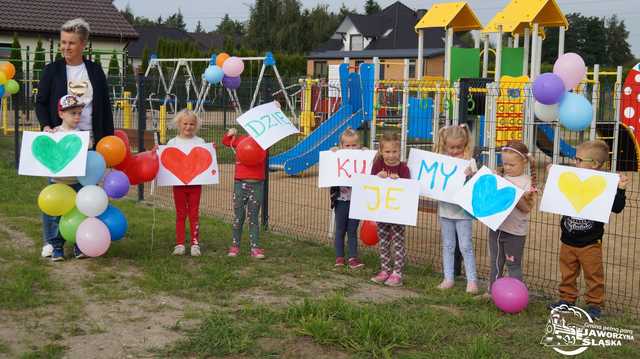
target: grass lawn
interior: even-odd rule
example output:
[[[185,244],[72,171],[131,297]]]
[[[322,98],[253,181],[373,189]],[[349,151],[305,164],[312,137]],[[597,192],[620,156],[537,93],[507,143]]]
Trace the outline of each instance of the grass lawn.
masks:
[[[540,344],[547,321],[546,299],[534,299],[525,312],[518,315],[504,315],[491,304],[466,295],[461,280],[454,289],[444,292],[435,289],[442,276],[425,267],[413,266],[407,268],[405,288],[390,288],[374,285],[368,281],[379,264],[375,255],[365,255],[366,268],[356,271],[333,269],[333,248],[266,232],[261,238],[267,255],[267,260],[259,261],[249,259],[246,239],[239,258],[228,258],[225,253],[231,238],[231,225],[205,216],[201,222],[203,256],[198,258],[170,256],[174,243],[174,212],[153,207],[153,201],[138,203],[131,200],[112,201],[129,219],[129,231],[126,238],[113,244],[106,255],[100,258],[53,263],[39,258],[41,243],[41,221],[35,198],[47,181],[43,178],[18,177],[14,168],[12,138],[0,137],[0,299],[0,357],[35,358],[215,357],[254,358],[541,358],[561,356]],[[582,358],[623,358],[640,357],[640,340],[615,348],[590,348]],[[603,325],[625,328],[640,332],[637,318],[612,313],[602,321]]]

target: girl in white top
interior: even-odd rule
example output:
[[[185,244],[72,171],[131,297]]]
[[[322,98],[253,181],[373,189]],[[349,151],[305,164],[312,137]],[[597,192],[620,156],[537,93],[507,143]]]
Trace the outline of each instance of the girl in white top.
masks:
[[[172,255],[185,255],[185,228],[187,215],[189,218],[191,239],[190,256],[201,256],[201,250],[199,244],[199,207],[202,185],[183,185],[181,186],[173,186],[173,194],[176,211],[176,245]],[[178,130],[178,136],[168,141],[167,146],[197,145],[206,143],[204,140],[196,135],[201,123],[200,118],[192,111],[185,109],[177,113],[173,120],[175,125]]]
[[[506,218],[497,231],[490,231],[489,236],[490,258],[491,267],[489,293],[491,286],[498,278],[502,277],[503,268],[506,263],[510,276],[522,281],[522,270],[521,265],[525,241],[528,231],[529,213],[533,207],[537,192],[535,187],[536,177],[535,162],[526,145],[518,141],[509,141],[507,145],[501,149],[502,167],[499,174],[525,192],[512,212]],[[525,174],[527,163],[530,168],[530,176]]]

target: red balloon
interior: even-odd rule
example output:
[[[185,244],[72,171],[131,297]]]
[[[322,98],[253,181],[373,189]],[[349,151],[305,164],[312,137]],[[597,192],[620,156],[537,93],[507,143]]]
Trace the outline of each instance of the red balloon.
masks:
[[[132,156],[127,167],[122,170],[128,177],[131,185],[135,185],[146,182],[152,181],[156,176],[159,169],[159,159],[156,151],[146,151]]]
[[[254,139],[250,137],[246,137],[246,138],[240,141],[236,148],[236,156],[238,161],[247,166],[255,166],[261,164],[264,160],[266,156],[266,151],[263,150]]]
[[[112,168],[114,168],[118,170],[123,171],[130,165],[132,160],[132,156],[130,148],[130,144],[127,133],[121,130],[115,130],[113,134],[121,139],[122,139],[125,144],[126,150],[126,154],[125,158],[122,162],[117,165],[116,165]]]
[[[379,241],[377,230],[377,223],[372,221],[366,220],[362,222],[360,230],[360,238],[362,242],[366,245],[371,246],[375,246]]]

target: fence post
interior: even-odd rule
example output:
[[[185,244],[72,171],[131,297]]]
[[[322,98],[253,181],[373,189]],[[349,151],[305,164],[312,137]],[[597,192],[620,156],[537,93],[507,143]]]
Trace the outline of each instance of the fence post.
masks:
[[[269,214],[269,156],[269,149],[266,150],[265,165],[265,178],[263,186],[262,214],[262,219],[261,217],[263,229],[266,231],[268,230]]]
[[[222,107],[223,111],[223,127],[226,132],[227,126],[227,109],[225,97],[226,93],[224,90],[220,90],[222,91],[221,100]]]
[[[138,153],[143,152],[144,150],[144,132],[146,128],[146,114],[144,96],[144,85],[145,79],[144,74],[140,73],[137,78],[137,100],[138,122]],[[144,198],[144,184],[142,183],[138,185],[138,200],[143,202]]]
[[[15,161],[15,165],[16,171],[19,167],[20,149],[20,133],[19,135],[20,127],[20,102],[21,96],[14,96],[13,100],[14,118],[14,147]]]

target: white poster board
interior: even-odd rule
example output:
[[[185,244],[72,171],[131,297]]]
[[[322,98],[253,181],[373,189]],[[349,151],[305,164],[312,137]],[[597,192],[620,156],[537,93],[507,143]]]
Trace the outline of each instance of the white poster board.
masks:
[[[275,101],[258,106],[246,112],[236,119],[238,122],[253,139],[265,150],[282,139],[292,134],[299,133],[299,131],[285,115]]]
[[[163,146],[159,146],[158,151],[159,160],[160,165],[156,179],[158,186],[204,185],[219,183],[219,173],[215,148],[211,143],[198,145]]]
[[[373,150],[345,150],[334,151],[323,151],[319,153],[319,187],[344,186],[351,186],[354,173],[363,174],[370,174],[376,152]]]
[[[349,217],[354,219],[369,220],[379,222],[400,224],[416,226],[419,196],[419,185],[417,181],[409,179],[395,179],[386,178],[384,179],[374,175],[365,175],[355,174],[353,178]]]
[[[549,171],[540,206],[541,211],[569,216],[601,222],[608,223],[619,180],[618,174],[566,166],[552,165]]]
[[[497,229],[516,206],[524,191],[505,179],[491,172],[487,167],[483,166],[465,185],[462,189],[455,197],[455,203],[459,205],[476,218],[494,231]]]
[[[18,174],[21,175],[54,177],[62,177],[85,176],[87,156],[90,135],[88,131],[62,132],[51,133],[41,132],[23,131]]]
[[[407,164],[410,170],[413,179],[417,180],[420,184],[420,194],[441,201],[453,203],[455,194],[461,190],[465,183],[466,176],[465,171],[470,164],[470,160],[461,159],[412,148],[410,152]]]

